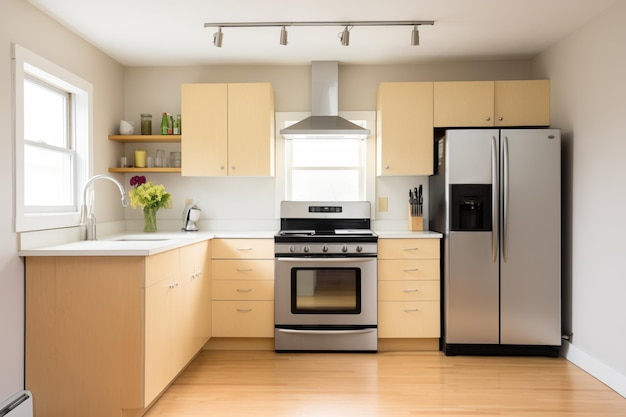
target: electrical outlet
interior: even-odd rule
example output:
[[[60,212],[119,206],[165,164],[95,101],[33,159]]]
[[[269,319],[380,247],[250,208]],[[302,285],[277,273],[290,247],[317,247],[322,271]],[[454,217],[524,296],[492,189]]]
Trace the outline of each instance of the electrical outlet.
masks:
[[[386,197],[379,197],[378,202],[378,211],[381,212],[387,212],[388,210],[388,198]]]
[[[185,201],[185,207],[189,205],[193,204],[193,198],[186,198]]]

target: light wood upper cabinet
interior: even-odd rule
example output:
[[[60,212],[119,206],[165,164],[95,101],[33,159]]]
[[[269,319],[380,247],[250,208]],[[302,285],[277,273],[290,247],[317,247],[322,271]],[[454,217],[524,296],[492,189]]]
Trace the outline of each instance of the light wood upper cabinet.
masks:
[[[183,126],[182,145],[182,176],[274,176],[274,96],[271,83],[243,83],[241,84],[183,84],[181,89]]]
[[[550,123],[550,82],[547,80],[524,80],[522,81],[495,81],[494,101],[495,115],[495,126],[548,126]]]
[[[528,126],[548,126],[550,122],[549,112],[550,102],[550,84],[548,80],[516,80],[512,81],[441,82],[434,82],[434,127],[475,127]]]
[[[433,82],[391,82],[379,84],[377,96],[377,175],[399,176],[404,175],[431,175],[433,171]]]
[[[434,82],[434,127],[446,127],[493,126],[494,100],[494,81],[485,81],[481,82]]]

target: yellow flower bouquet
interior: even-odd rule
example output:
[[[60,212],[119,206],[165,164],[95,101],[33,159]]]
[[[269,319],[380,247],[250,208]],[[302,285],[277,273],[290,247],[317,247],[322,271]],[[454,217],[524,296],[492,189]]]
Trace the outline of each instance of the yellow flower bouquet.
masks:
[[[142,207],[144,216],[144,232],[157,232],[156,217],[156,212],[161,208],[171,208],[171,195],[165,191],[165,187],[161,184],[155,185],[150,181],[146,181],[145,176],[133,176],[130,180],[130,184],[133,188],[129,191],[130,199],[130,204],[132,208]]]

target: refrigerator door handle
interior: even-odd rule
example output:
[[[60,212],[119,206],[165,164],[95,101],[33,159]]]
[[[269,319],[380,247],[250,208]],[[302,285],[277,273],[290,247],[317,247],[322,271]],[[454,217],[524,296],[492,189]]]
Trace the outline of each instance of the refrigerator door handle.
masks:
[[[498,258],[498,246],[499,232],[498,219],[499,195],[498,172],[498,155],[497,140],[495,136],[492,136],[492,153],[491,157],[492,165],[492,261],[496,262]]]
[[[503,220],[502,227],[502,258],[505,263],[507,260],[507,251],[508,247],[507,243],[508,229],[508,211],[509,189],[509,160],[508,139],[505,135],[503,142],[503,172],[502,176],[503,188],[502,216]]]

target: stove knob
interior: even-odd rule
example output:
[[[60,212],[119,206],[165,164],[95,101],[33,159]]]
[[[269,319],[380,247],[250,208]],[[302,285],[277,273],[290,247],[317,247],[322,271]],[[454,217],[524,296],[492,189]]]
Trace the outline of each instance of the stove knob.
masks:
[[[343,245],[342,249],[342,253],[343,251],[344,253],[348,251],[348,249],[347,245]]]
[[[295,246],[291,245],[290,244],[289,251],[292,253],[296,251],[296,250]]]
[[[305,245],[303,249],[304,252],[307,253],[311,250],[310,249],[308,245]]]
[[[358,252],[362,252],[363,248],[361,245],[357,245],[356,250]]]
[[[327,253],[329,249],[327,245],[325,243],[322,248],[322,251],[326,253],[326,251]]]

